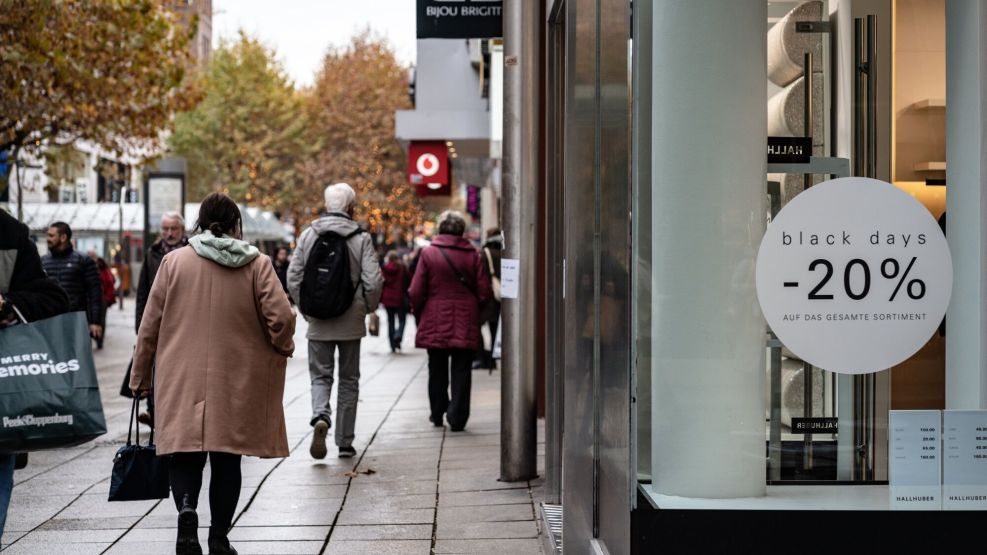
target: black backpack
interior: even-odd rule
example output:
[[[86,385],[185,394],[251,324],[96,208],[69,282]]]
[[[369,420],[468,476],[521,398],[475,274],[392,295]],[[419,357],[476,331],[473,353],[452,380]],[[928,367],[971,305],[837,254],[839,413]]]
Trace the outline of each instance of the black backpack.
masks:
[[[319,235],[309,253],[305,266],[300,292],[299,307],[304,315],[320,319],[328,319],[337,317],[345,313],[353,303],[356,287],[353,283],[350,270],[350,259],[347,243],[349,239],[362,232],[362,228],[346,236],[330,231]]]

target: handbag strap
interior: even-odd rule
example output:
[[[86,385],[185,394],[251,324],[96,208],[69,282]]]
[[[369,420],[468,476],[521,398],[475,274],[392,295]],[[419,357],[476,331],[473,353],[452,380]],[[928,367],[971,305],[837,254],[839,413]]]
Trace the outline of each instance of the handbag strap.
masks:
[[[136,420],[136,413],[139,403],[140,395],[134,395],[134,396],[130,418],[128,424],[128,429],[127,446],[132,445],[132,438]],[[137,438],[137,443],[139,446],[139,425],[138,423],[136,432]]]
[[[496,275],[491,253],[488,247],[483,248],[484,255],[487,260],[491,279],[496,278]]]
[[[472,295],[476,296],[477,294],[473,287],[455,266],[443,247],[436,245],[436,247],[442,255],[456,276],[459,282],[465,286],[470,291]]]

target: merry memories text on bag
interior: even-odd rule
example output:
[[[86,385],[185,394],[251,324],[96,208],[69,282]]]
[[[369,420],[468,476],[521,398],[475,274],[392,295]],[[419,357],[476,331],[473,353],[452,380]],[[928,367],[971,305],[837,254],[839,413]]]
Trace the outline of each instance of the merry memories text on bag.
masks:
[[[49,361],[49,353],[30,353],[21,355],[0,357],[0,375],[0,379],[17,376],[49,374],[64,374],[68,372],[74,372],[80,369],[79,359],[73,359],[62,362]]]

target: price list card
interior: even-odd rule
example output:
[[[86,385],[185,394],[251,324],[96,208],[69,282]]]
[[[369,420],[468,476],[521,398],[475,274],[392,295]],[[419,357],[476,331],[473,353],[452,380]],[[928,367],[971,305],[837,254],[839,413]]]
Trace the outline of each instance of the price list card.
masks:
[[[890,411],[890,508],[901,510],[941,510],[941,411]]]
[[[964,411],[958,410],[948,410],[943,413],[943,449],[943,508],[950,510],[987,510],[987,411],[979,410]]]

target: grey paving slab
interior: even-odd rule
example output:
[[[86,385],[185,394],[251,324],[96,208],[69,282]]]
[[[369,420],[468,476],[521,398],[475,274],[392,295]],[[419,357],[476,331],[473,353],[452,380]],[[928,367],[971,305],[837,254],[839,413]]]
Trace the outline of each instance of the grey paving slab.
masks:
[[[433,494],[436,490],[437,482],[434,478],[429,480],[415,480],[411,481],[403,480],[397,481],[383,480],[378,476],[372,476],[354,481],[350,488],[350,495],[357,496],[367,493],[377,495],[402,495]]]
[[[318,554],[322,549],[325,541],[255,541],[253,542],[237,542],[234,546],[240,554],[245,555],[294,555],[296,554],[301,555]]]
[[[432,524],[420,524],[418,525],[355,525],[335,526],[332,536],[333,541],[341,540],[431,540],[432,534]]]
[[[411,495],[389,495],[381,494],[351,495],[347,497],[345,505],[347,510],[354,509],[392,510],[430,508],[435,507],[436,498],[434,493],[429,494]]]
[[[437,522],[442,523],[473,523],[519,521],[531,520],[535,518],[535,514],[530,503],[520,504],[472,506],[465,510],[461,507],[442,507],[438,508]]]
[[[435,509],[406,509],[390,511],[378,511],[366,508],[343,509],[337,522],[338,525],[365,525],[388,524],[431,524],[434,519]]]
[[[272,484],[262,489],[258,494],[255,503],[268,500],[297,499],[318,499],[343,498],[347,490],[347,485],[343,484],[335,485],[318,485],[306,486],[276,485]]]
[[[533,520],[524,521],[502,522],[454,523],[440,520],[437,525],[436,534],[436,539],[525,539],[538,537],[538,530]]]
[[[375,541],[357,541],[331,540],[326,553],[333,554],[342,554],[404,555],[426,555],[430,553],[431,544],[430,540],[397,540]]]
[[[36,555],[40,554],[49,555],[93,555],[100,554],[109,547],[110,543],[73,543],[57,544],[20,541],[3,550],[4,555]],[[172,551],[174,551],[174,545],[172,545]]]
[[[503,490],[468,492],[453,492],[442,494],[440,492],[439,501],[439,507],[464,506],[490,505],[507,504],[530,503],[530,497],[527,489],[514,489],[510,490]]]
[[[229,536],[232,542],[261,541],[324,541],[329,534],[330,526],[269,526],[257,527],[235,526]]]
[[[43,530],[39,529],[29,533],[22,537],[21,542],[26,542],[46,544],[81,543],[111,543],[117,539],[123,534],[124,530],[85,530]]]
[[[447,539],[436,541],[434,553],[441,554],[501,555],[507,553],[514,555],[543,555],[540,540],[536,539],[505,539],[483,540],[459,540]]]
[[[342,503],[342,499],[304,499],[287,501],[280,505],[267,504],[253,506],[243,514],[236,523],[237,526],[298,526],[331,525]]]

